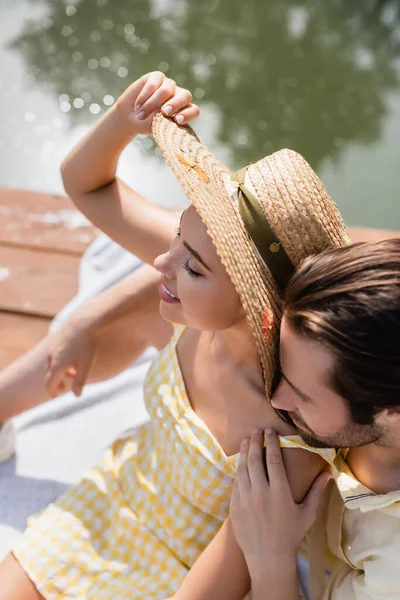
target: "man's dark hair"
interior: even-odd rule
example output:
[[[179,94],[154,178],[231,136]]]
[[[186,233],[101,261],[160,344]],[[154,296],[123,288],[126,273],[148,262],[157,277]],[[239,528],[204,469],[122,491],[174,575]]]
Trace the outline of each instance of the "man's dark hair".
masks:
[[[297,334],[319,342],[329,349],[335,356],[335,366],[332,375],[332,384],[335,391],[347,401],[354,421],[361,424],[372,424],[375,415],[384,409],[400,405],[400,239],[392,239],[379,242],[354,244],[347,247],[326,252],[306,259],[292,278],[286,291],[284,313],[289,324]]]

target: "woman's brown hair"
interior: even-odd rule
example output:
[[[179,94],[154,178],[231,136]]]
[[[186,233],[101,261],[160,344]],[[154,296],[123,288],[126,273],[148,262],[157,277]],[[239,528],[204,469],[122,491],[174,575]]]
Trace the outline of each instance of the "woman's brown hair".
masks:
[[[332,351],[335,357],[335,367],[332,376],[332,387],[348,402],[353,419],[360,424],[372,424],[375,415],[384,409],[400,405],[400,239],[391,239],[376,243],[360,243],[323,253],[306,259],[291,280],[286,291],[284,314],[289,324],[298,334],[319,342]]]

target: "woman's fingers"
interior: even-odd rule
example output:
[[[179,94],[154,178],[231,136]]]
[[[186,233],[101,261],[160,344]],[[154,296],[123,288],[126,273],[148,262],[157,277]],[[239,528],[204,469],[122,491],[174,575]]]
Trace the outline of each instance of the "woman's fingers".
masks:
[[[271,429],[267,429],[265,433],[266,447],[266,464],[270,486],[272,491],[282,492],[285,494],[289,493],[291,498],[291,492],[283,460],[282,453],[280,448],[279,439],[275,431]]]
[[[178,87],[173,79],[167,78],[164,73],[156,71],[144,76],[132,84],[124,94],[118,99],[118,104],[129,118],[135,122],[137,128],[137,132],[146,133],[151,133],[151,122],[153,117],[161,110],[164,115],[173,118],[179,124],[184,124],[194,120],[199,116],[200,110],[198,106],[192,103],[192,95],[190,91],[184,88]]]
[[[174,117],[177,122],[181,124],[193,120],[199,115],[200,111],[197,105],[191,104],[192,99],[192,95],[189,90],[182,88],[177,88],[175,82],[170,79],[165,79],[160,87],[142,104],[139,96],[135,108],[135,112],[139,120],[143,120],[147,118],[155,112],[161,109],[165,116]]]
[[[135,108],[135,112],[139,120],[143,120],[149,117],[154,111],[159,111],[162,105],[172,97],[175,95],[176,85],[174,80],[166,79],[158,89],[141,105],[137,102]]]
[[[83,389],[85,385],[91,369],[95,356],[93,353],[87,353],[81,360],[78,365],[76,371],[72,387],[72,391],[77,398],[82,394]]]
[[[188,107],[180,111],[174,116],[174,120],[181,125],[189,122],[196,119],[200,114],[200,109],[197,105],[193,104],[189,104]]]
[[[170,117],[174,117],[184,109],[190,107],[192,99],[192,95],[190,91],[186,89],[182,88],[176,88],[175,94],[162,106],[161,110],[163,114]]]
[[[55,398],[59,394],[59,390],[64,378],[65,370],[62,366],[58,367],[51,364],[50,365],[45,375],[45,382],[48,393],[51,398]]]
[[[249,493],[251,485],[248,470],[248,456],[250,443],[250,439],[244,439],[241,445],[239,460],[237,472],[237,483],[239,491],[244,494]]]
[[[166,79],[164,73],[156,71],[158,72],[153,72],[148,75],[143,86],[136,99],[135,104],[135,111],[139,114],[145,104],[156,92],[159,89]],[[166,99],[165,97],[164,103]]]
[[[263,462],[263,450],[264,436],[262,430],[256,430],[252,432],[250,446],[248,454],[248,469],[251,486],[256,489],[265,486],[267,483],[265,468]]]

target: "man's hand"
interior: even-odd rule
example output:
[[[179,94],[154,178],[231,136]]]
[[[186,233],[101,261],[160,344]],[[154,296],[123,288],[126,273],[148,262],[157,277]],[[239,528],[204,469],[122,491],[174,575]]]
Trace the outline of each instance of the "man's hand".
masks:
[[[325,472],[318,476],[302,504],[296,504],[293,500],[283,461],[278,437],[274,431],[268,429],[265,434],[266,448],[266,465],[263,458],[263,432],[253,433],[251,440],[246,440],[242,443],[237,477],[231,498],[230,513],[236,538],[244,554],[252,579],[259,581],[266,571],[266,565],[294,564],[300,543],[315,521],[322,494],[330,475]]]
[[[179,124],[187,123],[198,117],[200,113],[199,107],[192,103],[192,95],[189,90],[178,87],[175,81],[166,77],[164,73],[156,71],[146,74],[132,84],[118,99],[116,105],[120,114],[135,134],[151,134],[151,126],[154,116],[160,111],[165,115],[173,118]]]

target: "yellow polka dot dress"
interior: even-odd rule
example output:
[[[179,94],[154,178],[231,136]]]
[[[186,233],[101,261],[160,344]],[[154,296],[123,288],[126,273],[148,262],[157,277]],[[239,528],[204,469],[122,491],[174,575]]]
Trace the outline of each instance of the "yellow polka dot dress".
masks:
[[[56,502],[28,521],[28,528],[11,550],[45,600],[75,599],[84,600],[164,600],[178,589],[188,570],[215,535],[227,516],[232,485],[236,470],[238,455],[227,457],[204,423],[194,413],[187,397],[176,353],[176,343],[183,328],[177,328],[170,343],[159,355],[149,370],[145,384],[145,401],[151,420],[129,436],[117,440],[106,452],[100,463],[85,473],[81,482],[71,488]],[[289,438],[283,445],[303,446],[297,438]]]

